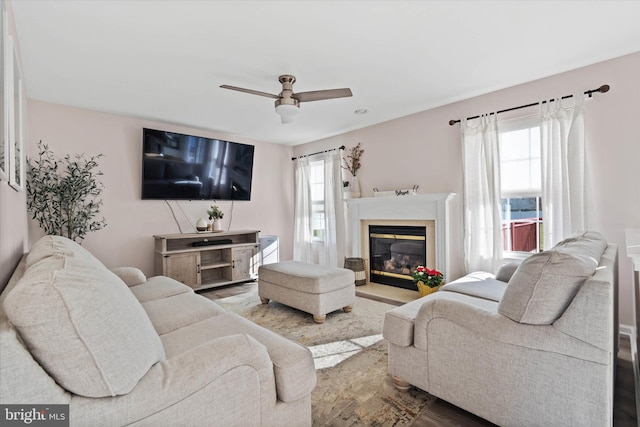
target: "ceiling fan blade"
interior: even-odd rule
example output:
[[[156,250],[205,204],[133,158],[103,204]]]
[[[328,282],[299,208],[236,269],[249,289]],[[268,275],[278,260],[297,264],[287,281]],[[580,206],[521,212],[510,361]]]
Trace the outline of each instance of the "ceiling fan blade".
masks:
[[[314,91],[295,93],[291,96],[301,102],[308,102],[329,99],[347,97],[351,97],[353,92],[348,88],[343,88],[339,89],[335,89]]]
[[[228,89],[251,94],[267,97],[277,99],[281,98],[280,97],[280,96],[264,92],[248,89],[233,86],[225,85],[221,85],[220,88]]]

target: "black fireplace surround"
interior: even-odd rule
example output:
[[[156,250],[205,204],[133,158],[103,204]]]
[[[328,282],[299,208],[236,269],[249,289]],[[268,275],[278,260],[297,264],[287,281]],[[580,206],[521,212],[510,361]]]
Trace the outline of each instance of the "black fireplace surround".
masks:
[[[385,284],[401,288],[415,290],[415,286],[412,279],[412,274],[418,265],[426,265],[426,227],[416,226],[391,226],[369,225],[370,282]]]

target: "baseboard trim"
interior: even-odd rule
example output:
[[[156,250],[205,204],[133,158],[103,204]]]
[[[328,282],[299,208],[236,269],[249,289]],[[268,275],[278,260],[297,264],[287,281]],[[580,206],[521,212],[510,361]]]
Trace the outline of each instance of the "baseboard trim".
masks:
[[[619,330],[620,334],[624,334],[629,336],[633,370],[634,376],[634,384],[636,403],[636,419],[640,421],[640,362],[638,358],[637,337],[637,332],[635,327],[619,324]]]
[[[627,335],[631,337],[635,337],[636,333],[635,328],[632,326],[623,324],[619,324],[619,333]]]

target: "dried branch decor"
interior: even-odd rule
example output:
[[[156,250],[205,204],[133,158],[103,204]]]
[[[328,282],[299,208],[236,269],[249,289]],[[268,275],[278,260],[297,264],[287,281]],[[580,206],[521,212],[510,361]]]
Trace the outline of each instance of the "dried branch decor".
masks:
[[[67,155],[60,159],[56,159],[46,144],[40,141],[38,145],[38,159],[27,159],[27,208],[39,225],[47,234],[64,236],[75,241],[84,239],[87,233],[99,230],[107,226],[105,218],[95,219],[99,215],[102,202],[100,195],[104,187],[98,179],[103,173],[96,169],[98,165],[97,161],[103,154],[86,158],[82,155],[71,156]]]
[[[358,143],[357,145],[348,150],[348,154],[343,159],[346,165],[342,167],[348,170],[354,178],[356,176],[357,172],[362,166],[360,160],[361,157],[365,150],[361,148],[361,143]]]

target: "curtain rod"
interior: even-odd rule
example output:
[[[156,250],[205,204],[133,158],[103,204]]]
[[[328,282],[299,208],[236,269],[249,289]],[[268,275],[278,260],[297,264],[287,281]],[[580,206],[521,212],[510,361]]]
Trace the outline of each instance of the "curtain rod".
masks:
[[[324,153],[335,150],[344,150],[345,148],[345,146],[343,145],[339,147],[334,149],[330,149],[313,153],[299,156],[297,157],[292,157],[291,159],[292,161],[297,159],[299,158],[311,156],[318,154]]]
[[[586,91],[583,93],[591,98],[593,93],[605,93],[610,90],[610,86],[605,84],[596,89]],[[502,110],[496,112],[496,114],[507,112],[520,109],[534,106],[540,103],[530,103],[532,104],[523,105]],[[456,120],[450,120],[448,124],[452,126],[455,124],[460,122],[460,119]],[[475,119],[481,117],[478,115],[472,117],[468,117],[467,120]],[[565,99],[573,97],[573,95],[568,95],[563,97],[560,99]],[[545,100],[541,102],[546,102]],[[551,102],[552,100],[548,101]]]

